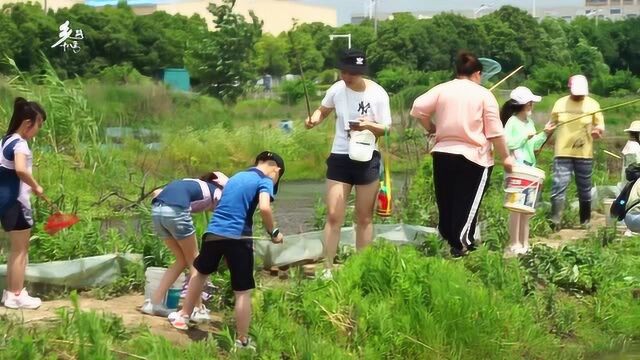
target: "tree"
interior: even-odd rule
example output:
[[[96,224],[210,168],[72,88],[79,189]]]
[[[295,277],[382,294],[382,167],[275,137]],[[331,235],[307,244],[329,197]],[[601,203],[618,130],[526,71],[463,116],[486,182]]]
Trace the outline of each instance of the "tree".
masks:
[[[234,13],[235,0],[223,0],[221,5],[212,4],[207,8],[214,16],[215,32],[202,31],[194,36],[194,40],[188,42],[185,63],[190,72],[197,78],[206,92],[225,101],[235,101],[243,92],[247,84],[254,79],[256,75],[251,61],[256,43],[262,34],[262,23],[253,12],[250,12],[251,22],[246,22],[244,16]]]
[[[302,32],[292,32],[293,46],[290,39],[285,40],[286,34],[281,34],[280,38],[288,42],[288,51],[287,51],[290,67],[290,71],[295,74],[299,74],[300,72],[297,57],[298,55],[304,72],[317,73],[322,70],[324,62],[324,58],[319,50],[315,48],[315,44],[312,37],[308,33]],[[295,53],[293,47],[295,44]]]
[[[288,44],[284,38],[280,37],[275,37],[270,34],[264,34],[260,40],[256,43],[256,55],[254,59],[256,67],[261,74],[269,74],[275,76],[281,76],[285,74],[289,71],[289,62],[287,55]]]
[[[0,28],[4,30],[0,34],[0,56],[3,58],[0,61],[0,70],[8,71],[11,67],[6,65],[4,61],[7,57],[14,58],[19,48],[15,45],[20,44],[24,41],[22,38],[17,26],[12,22],[10,17],[5,15],[3,12],[0,12]]]
[[[187,41],[192,33],[206,31],[206,24],[204,20],[198,16],[190,18],[180,15],[170,15],[164,12],[155,12],[150,15],[136,17],[134,24],[134,32],[137,36],[138,42],[143,49],[141,57],[134,59],[134,64],[143,74],[151,75],[164,68],[171,67],[178,67],[180,68],[184,66],[184,54]]]
[[[609,67],[604,63],[603,56],[597,48],[589,45],[585,39],[581,39],[572,52],[572,56],[575,63],[580,67],[581,71],[587,78],[594,79],[599,79],[605,77],[609,72]]]
[[[304,23],[296,27],[294,33],[299,33],[299,32],[308,34],[312,39],[314,44],[314,48],[319,51],[324,60],[322,67],[332,67],[331,63],[326,62],[332,58],[333,45],[329,37],[332,34],[338,33],[336,28],[332,28],[331,26],[318,22],[314,22],[312,23]]]
[[[529,87],[535,92],[540,93],[552,93],[554,92],[563,93],[567,91],[567,82],[570,76],[579,72],[580,68],[576,64],[562,65],[549,63],[549,64],[537,67],[533,70],[532,74],[526,84]]]
[[[513,53],[518,53],[522,55],[521,63],[516,66],[523,65],[528,68],[533,64],[539,61],[554,58],[553,54],[549,54],[548,50],[548,46],[545,42],[544,32],[536,20],[524,10],[518,8],[513,6],[502,6],[500,9],[484,17],[488,22],[494,19],[500,21],[512,32],[518,51],[514,49]]]
[[[434,16],[430,21],[424,23],[428,37],[422,41],[429,44],[426,55],[419,62],[419,69],[427,71],[450,69],[454,59],[458,52],[462,49],[468,50],[473,52],[480,56],[484,56],[487,45],[487,36],[482,27],[476,22],[460,15],[449,13],[445,13]]]
[[[8,4],[3,7],[3,12],[8,15],[20,35],[14,40],[13,47],[14,60],[19,69],[26,71],[36,70],[43,65],[40,53],[43,52],[48,56],[52,55],[56,49],[52,49],[51,46],[56,40],[51,37],[52,34],[58,34],[59,30],[53,18],[46,15],[39,4],[27,3],[21,3],[19,4]]]
[[[571,61],[571,54],[569,50],[567,35],[565,29],[569,26],[567,22],[561,19],[557,19],[549,17],[545,17],[541,22],[541,26],[545,34],[545,38],[549,39],[548,42],[549,46],[547,50],[552,54],[554,59],[552,62],[563,64],[565,64]],[[545,64],[541,61],[536,61],[536,66]]]
[[[412,69],[417,69],[420,59],[424,59],[428,53],[428,46],[424,46],[425,40],[430,37],[422,23],[410,14],[396,14],[392,20],[383,21],[379,23],[379,33],[378,40],[369,47],[369,57],[372,72],[376,73],[386,67],[399,67],[403,66]]]
[[[478,20],[487,36],[488,39],[484,54],[485,57],[489,57],[499,62],[504,70],[514,69],[524,64],[525,58],[524,52],[520,49],[517,34],[513,30],[509,28],[507,24],[498,19],[485,16]]]

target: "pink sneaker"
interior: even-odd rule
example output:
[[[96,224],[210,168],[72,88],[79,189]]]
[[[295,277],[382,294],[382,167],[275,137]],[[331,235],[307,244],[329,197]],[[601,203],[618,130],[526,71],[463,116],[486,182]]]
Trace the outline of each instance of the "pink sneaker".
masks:
[[[42,303],[41,299],[39,298],[29,296],[28,292],[23,288],[19,295],[15,295],[14,293],[10,292],[5,292],[6,297],[4,303],[5,307],[13,309],[36,309],[40,307]]]

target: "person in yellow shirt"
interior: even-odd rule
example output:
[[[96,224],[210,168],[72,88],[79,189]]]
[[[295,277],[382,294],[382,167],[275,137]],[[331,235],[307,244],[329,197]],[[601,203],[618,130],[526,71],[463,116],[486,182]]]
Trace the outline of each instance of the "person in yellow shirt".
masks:
[[[588,96],[588,81],[584,75],[574,75],[569,80],[570,95],[564,97],[556,101],[552,110],[552,122],[557,125],[553,168],[552,191],[551,200],[552,206],[551,221],[556,231],[560,229],[561,225],[562,212],[564,208],[567,188],[573,174],[578,189],[580,222],[583,227],[588,227],[591,215],[591,199],[593,160],[593,139],[599,139],[603,136],[605,128],[604,119],[601,113],[585,116],[575,121],[563,125],[561,124],[580,116],[600,110],[600,105],[596,100]]]

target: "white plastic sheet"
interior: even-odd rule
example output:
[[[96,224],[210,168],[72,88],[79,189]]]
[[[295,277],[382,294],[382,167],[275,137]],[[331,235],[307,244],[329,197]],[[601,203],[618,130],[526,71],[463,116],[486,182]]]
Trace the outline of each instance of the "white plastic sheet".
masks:
[[[142,256],[138,254],[109,254],[105,255],[62,261],[55,261],[44,263],[29,264],[26,269],[25,280],[30,283],[34,283],[63,286],[70,288],[89,288],[103,286],[111,283],[117,279],[129,263],[142,263]],[[0,281],[5,288],[7,264],[4,264],[0,266]]]
[[[315,261],[319,259],[323,256],[323,231],[317,231],[300,234],[292,235],[285,235],[284,244],[274,244],[267,240],[254,240],[255,254],[256,258],[261,258],[265,267],[278,266],[282,266],[291,264],[306,260]],[[383,239],[400,245],[404,244],[415,243],[429,234],[439,234],[436,229],[416,225],[396,224],[376,224],[374,227],[375,238],[379,239]],[[346,227],[341,229],[341,245],[355,246],[355,232],[353,227]]]

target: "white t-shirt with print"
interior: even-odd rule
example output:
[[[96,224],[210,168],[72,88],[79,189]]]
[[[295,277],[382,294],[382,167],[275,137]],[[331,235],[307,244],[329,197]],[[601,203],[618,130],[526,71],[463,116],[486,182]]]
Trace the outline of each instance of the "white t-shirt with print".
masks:
[[[348,88],[344,81],[338,81],[329,88],[321,104],[323,107],[335,109],[337,117],[336,126],[336,131],[331,152],[337,154],[348,154],[349,148],[348,130],[349,128],[348,120],[355,120],[361,117],[365,117],[369,120],[389,127],[392,122],[391,113],[388,94],[381,86],[370,80],[366,80],[366,89],[362,92],[357,92]]]
[[[15,170],[15,154],[22,154],[26,156],[27,160],[27,167],[30,174],[32,171],[32,153],[28,145],[27,141],[18,134],[11,134],[2,144],[2,156],[0,156],[0,165],[8,169]],[[21,181],[20,184],[20,190],[18,199],[24,207],[31,209],[30,197],[31,189],[29,185]]]

